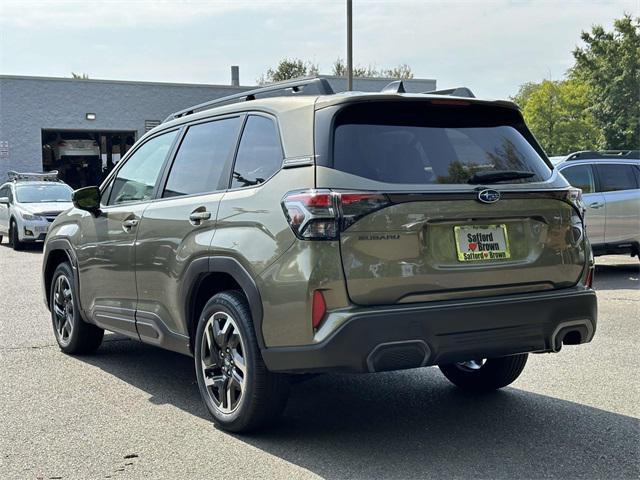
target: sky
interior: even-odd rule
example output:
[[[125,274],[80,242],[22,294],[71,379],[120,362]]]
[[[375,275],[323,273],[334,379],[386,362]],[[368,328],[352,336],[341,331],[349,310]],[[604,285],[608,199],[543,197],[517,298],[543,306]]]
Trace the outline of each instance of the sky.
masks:
[[[104,79],[217,84],[230,84],[230,65],[239,65],[241,85],[253,85],[258,77],[284,57],[299,58],[318,64],[322,73],[330,74],[333,61],[346,57],[346,1],[256,0],[217,1],[213,0],[0,0],[0,74],[70,77],[72,72],[87,73],[91,78]],[[572,50],[581,43],[580,33],[597,23],[611,29],[614,20],[626,13],[640,16],[640,0],[578,1],[470,1],[353,0],[353,64],[381,68],[405,63],[410,65],[416,78],[435,78],[439,87],[468,86],[480,97],[505,98],[515,94],[522,83],[546,79],[561,79],[573,63]]]

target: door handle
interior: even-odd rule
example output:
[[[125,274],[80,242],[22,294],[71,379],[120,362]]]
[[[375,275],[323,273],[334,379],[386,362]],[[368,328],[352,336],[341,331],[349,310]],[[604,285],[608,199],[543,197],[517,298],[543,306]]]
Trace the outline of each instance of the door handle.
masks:
[[[124,220],[122,225],[125,230],[129,230],[134,227],[136,227],[139,222],[139,220],[135,219],[126,219],[128,220]]]
[[[205,211],[195,211],[190,214],[189,218],[190,222],[196,225],[199,225],[202,221],[211,219],[211,212]]]
[[[594,202],[590,204],[589,203],[589,207],[595,209],[601,208],[603,205],[603,203],[601,202]]]

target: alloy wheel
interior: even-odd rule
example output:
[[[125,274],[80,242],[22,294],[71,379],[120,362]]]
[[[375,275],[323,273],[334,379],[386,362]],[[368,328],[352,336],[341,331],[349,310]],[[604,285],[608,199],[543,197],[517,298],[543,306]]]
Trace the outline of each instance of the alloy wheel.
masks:
[[[231,315],[221,311],[215,313],[207,320],[202,337],[201,350],[201,369],[207,393],[217,409],[222,413],[229,414],[236,410],[241,401],[245,389],[247,378],[246,350],[243,338],[236,322]]]
[[[66,346],[69,344],[74,325],[74,309],[73,294],[69,279],[64,275],[58,276],[54,287],[53,300],[54,326],[59,341],[62,346]]]

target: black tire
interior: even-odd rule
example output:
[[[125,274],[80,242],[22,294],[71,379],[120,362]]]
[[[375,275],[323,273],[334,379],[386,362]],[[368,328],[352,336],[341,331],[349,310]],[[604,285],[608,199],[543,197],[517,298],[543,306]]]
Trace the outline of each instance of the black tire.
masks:
[[[236,432],[245,432],[259,428],[276,419],[285,407],[289,390],[288,376],[269,372],[264,364],[258,345],[249,307],[244,295],[237,291],[225,291],[212,297],[205,306],[200,316],[196,333],[194,353],[196,375],[201,396],[216,425],[225,430]],[[207,342],[205,330],[212,343]],[[226,392],[230,389],[234,392],[231,396]]]
[[[12,248],[16,251],[24,250],[24,243],[19,240],[18,229],[15,220],[12,220],[10,226],[9,237]]]
[[[442,365],[438,366],[446,378],[461,389],[478,392],[497,390],[510,384],[517,379],[522,372],[527,362],[528,354],[525,353],[506,357],[487,359],[480,368],[474,369],[469,368],[460,363]]]
[[[59,264],[53,275],[49,294],[51,317],[54,334],[60,348],[65,354],[88,354],[96,351],[102,343],[104,330],[83,320],[78,307],[77,291],[71,266],[67,262]],[[58,296],[58,287],[64,291],[70,290],[70,299],[66,295]],[[64,311],[64,316],[60,316],[60,311]]]

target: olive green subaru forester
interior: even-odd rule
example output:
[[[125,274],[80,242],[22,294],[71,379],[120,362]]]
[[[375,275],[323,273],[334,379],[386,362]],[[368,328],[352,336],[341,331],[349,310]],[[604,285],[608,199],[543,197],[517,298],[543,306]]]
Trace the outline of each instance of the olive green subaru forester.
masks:
[[[106,330],[194,357],[196,377],[203,400],[218,426],[233,431],[248,431],[276,417],[284,408],[291,379],[296,375],[317,372],[377,372],[437,365],[449,380],[463,389],[479,392],[505,387],[519,376],[530,352],[558,352],[563,345],[590,342],[596,329],[597,302],[591,286],[593,266],[590,246],[585,235],[581,197],[554,168],[526,126],[517,107],[510,102],[476,100],[467,89],[408,95],[397,81],[378,93],[333,93],[325,79],[317,78],[277,84],[202,104],[177,113],[141,138],[100,187],[87,187],[74,192],[74,208],[60,215],[49,229],[44,252],[43,283],[55,335],[63,352],[74,354],[96,351]]]

